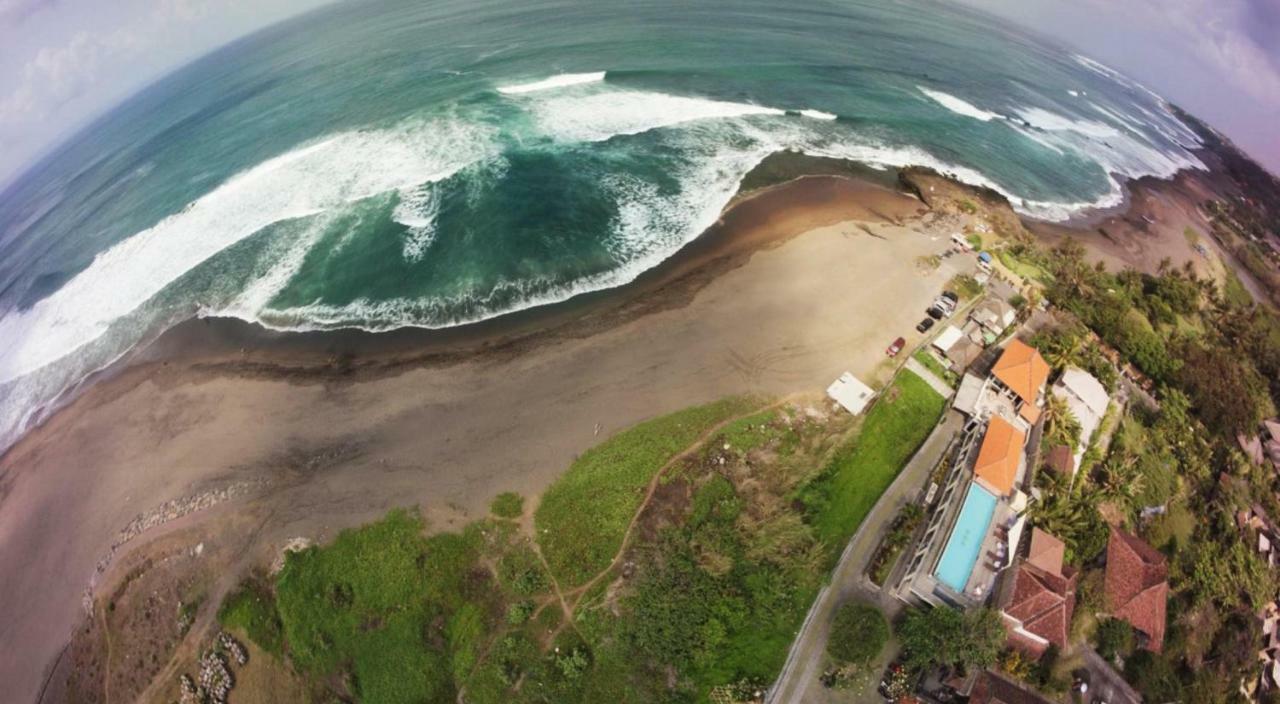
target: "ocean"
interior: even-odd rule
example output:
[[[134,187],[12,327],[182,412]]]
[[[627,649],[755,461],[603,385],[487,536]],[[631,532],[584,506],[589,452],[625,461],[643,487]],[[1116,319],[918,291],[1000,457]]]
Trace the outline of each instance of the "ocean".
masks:
[[[679,250],[714,222],[748,172],[769,154],[785,150],[854,160],[879,169],[922,164],[1001,192],[1025,215],[1051,220],[1122,202],[1123,180],[1199,167],[1196,137],[1158,95],[1108,67],[978,14],[929,0],[770,3],[756,0],[532,2],[356,0],[331,6],[256,33],[175,72],[97,120],[0,193],[0,450],[79,389],[88,377],[170,327],[196,316],[232,316],[282,331],[452,327],[625,284]]]

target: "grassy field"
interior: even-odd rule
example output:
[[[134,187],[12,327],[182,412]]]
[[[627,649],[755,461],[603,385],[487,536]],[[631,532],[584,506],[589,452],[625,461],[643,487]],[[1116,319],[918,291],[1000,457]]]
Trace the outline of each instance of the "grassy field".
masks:
[[[942,364],[934,354],[928,348],[922,348],[915,353],[914,358],[922,365],[936,376],[940,380],[954,388],[958,382],[958,376],[953,372]]]
[[[1225,267],[1226,275],[1223,287],[1223,298],[1229,303],[1235,306],[1244,307],[1251,305],[1254,301],[1252,296],[1245,287],[1243,283],[1234,269],[1228,265]]]
[[[884,491],[934,427],[944,408],[945,400],[916,374],[904,369],[868,413],[856,440],[837,453],[819,477],[803,489],[801,497],[817,536],[827,545],[831,555],[836,556]]]
[[[643,498],[643,493],[656,471],[710,428],[723,421],[762,405],[761,400],[735,397],[681,411],[647,421],[617,434],[583,454],[545,494],[535,513],[535,521],[543,554],[563,589],[583,583],[605,568],[619,549],[627,526]]]
[[[469,701],[478,704],[704,701],[759,689],[777,675],[791,641],[826,574],[827,553],[843,543],[932,426],[943,400],[915,375],[904,371],[863,419],[828,412],[825,404],[784,406],[751,413],[763,401],[735,398],[657,418],[620,433],[580,457],[535,510],[538,546],[570,586],[607,567],[633,517],[638,527],[620,568],[563,606],[529,536],[514,521],[487,517],[460,531],[429,536],[417,512],[395,510],[381,521],[339,534],[332,543],[291,554],[277,577],[251,579],[223,602],[221,622],[275,655],[311,689],[354,701],[384,703]],[[659,468],[686,449],[692,449],[665,475],[653,499],[641,510],[644,489]],[[494,514],[520,515],[518,496],[496,500]],[[731,420],[699,446],[697,442],[711,428]]]

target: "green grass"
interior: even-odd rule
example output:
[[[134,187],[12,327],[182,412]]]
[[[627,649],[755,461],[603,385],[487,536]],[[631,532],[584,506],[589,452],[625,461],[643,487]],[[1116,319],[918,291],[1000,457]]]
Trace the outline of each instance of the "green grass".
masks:
[[[234,592],[225,599],[216,617],[223,628],[230,630],[239,630],[253,642],[265,651],[277,657],[281,655],[283,648],[283,629],[277,609],[274,597],[268,589],[254,578],[245,582]]]
[[[944,409],[945,400],[916,374],[904,369],[869,411],[856,438],[837,452],[820,477],[802,490],[801,497],[817,536],[825,543],[831,556],[835,557],[882,494],[933,428]]]
[[[523,498],[520,494],[513,492],[504,492],[495,497],[492,502],[490,508],[493,515],[504,518],[513,519],[520,517],[524,511],[524,502]]]
[[[340,533],[333,544],[290,554],[277,582],[278,607],[293,662],[300,670],[319,676],[342,672],[361,701],[390,703],[452,700],[456,674],[474,660],[482,610],[467,601],[470,571],[479,553],[475,532],[424,537],[422,519],[416,514],[398,509],[377,523]]]
[[[1252,297],[1235,271],[1229,265],[1225,267],[1226,271],[1226,276],[1223,286],[1223,297],[1231,305],[1239,307],[1246,307],[1250,305],[1254,302]]]
[[[757,399],[731,398],[652,419],[617,434],[583,454],[556,483],[548,489],[535,513],[538,540],[547,563],[562,588],[568,588],[583,583],[606,567],[621,546],[626,527],[639,507],[645,488],[659,469],[674,456],[689,447],[707,430],[726,419],[748,412],[760,403]]]
[[[922,348],[915,353],[914,358],[940,380],[953,387],[957,384],[958,378],[956,374],[942,364],[933,353],[926,348]]]
[[[1020,258],[1009,251],[1001,249],[997,253],[1002,265],[1025,280],[1047,283],[1051,281],[1051,275],[1042,268],[1031,262]]]

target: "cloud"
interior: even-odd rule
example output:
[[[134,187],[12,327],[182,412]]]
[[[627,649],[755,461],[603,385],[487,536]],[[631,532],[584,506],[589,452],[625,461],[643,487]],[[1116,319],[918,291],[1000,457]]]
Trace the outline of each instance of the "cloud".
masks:
[[[15,26],[22,23],[31,16],[41,11],[52,7],[56,4],[54,0],[0,0],[0,24]]]
[[[1132,8],[1154,24],[1163,23],[1186,40],[1188,49],[1226,81],[1261,103],[1280,108],[1280,34],[1280,4],[1274,4],[1274,0],[1143,0]],[[1110,0],[1093,0],[1103,10],[1112,7]]]
[[[145,53],[166,42],[172,42],[178,30],[187,28],[209,15],[210,5],[206,0],[160,0],[152,10],[125,27],[99,32],[79,30],[59,44],[40,48],[23,65],[16,86],[0,100],[0,127],[14,127],[50,116],[91,89],[103,77],[102,72]],[[51,5],[50,0],[0,0],[0,7],[16,16],[19,11],[30,13]]]

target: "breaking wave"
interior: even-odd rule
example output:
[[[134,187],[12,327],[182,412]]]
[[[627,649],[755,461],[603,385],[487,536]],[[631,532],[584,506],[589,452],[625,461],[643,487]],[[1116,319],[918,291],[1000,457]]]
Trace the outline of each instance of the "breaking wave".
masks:
[[[985,122],[997,119],[1004,119],[1003,115],[981,109],[964,100],[943,92],[917,86],[920,91],[935,102],[952,112],[958,114]]]

